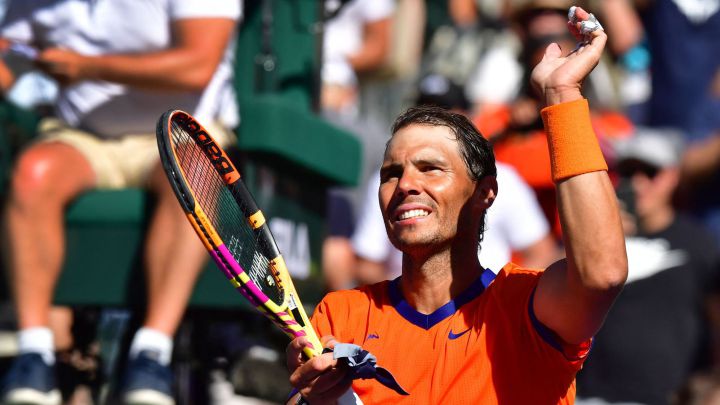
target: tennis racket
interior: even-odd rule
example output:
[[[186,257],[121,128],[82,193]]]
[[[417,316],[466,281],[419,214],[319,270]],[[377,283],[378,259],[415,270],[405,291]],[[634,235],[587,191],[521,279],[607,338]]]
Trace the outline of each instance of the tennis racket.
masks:
[[[322,346],[310,323],[297,294],[286,266],[264,217],[243,181],[239,172],[232,163],[225,152],[196,120],[188,113],[178,110],[170,110],[163,114],[158,121],[156,133],[162,165],[177,198],[189,221],[217,265],[234,287],[256,308],[272,321],[291,338],[306,336],[314,347],[303,349],[308,358],[321,354]]]

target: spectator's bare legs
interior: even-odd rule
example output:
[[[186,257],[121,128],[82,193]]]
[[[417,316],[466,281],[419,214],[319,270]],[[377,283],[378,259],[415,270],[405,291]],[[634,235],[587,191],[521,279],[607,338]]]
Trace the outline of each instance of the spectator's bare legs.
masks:
[[[73,348],[74,342],[74,338],[72,328],[74,320],[74,315],[71,307],[63,306],[54,306],[50,308],[49,315],[49,327],[53,334],[55,351],[59,352],[64,351],[69,351]]]
[[[158,164],[152,174],[150,186],[157,196],[157,204],[150,226],[146,248],[146,260],[148,287],[148,306],[145,327],[159,331],[169,336],[173,335],[181,319],[198,275],[207,259],[207,254],[180,207],[163,171]]]
[[[188,222],[174,195],[164,172],[159,163],[150,174],[149,187],[156,195],[156,204],[148,232],[145,250],[145,262],[148,296],[146,315],[143,327],[136,332],[130,347],[130,359],[137,359],[142,352],[152,352],[156,361],[165,366],[170,364],[173,348],[173,336],[181,320],[198,275],[206,261],[207,253]],[[136,403],[127,396],[126,402]]]
[[[23,331],[32,328],[47,328],[53,290],[60,272],[65,247],[63,218],[66,205],[80,193],[94,186],[95,175],[89,163],[76,149],[62,143],[44,143],[33,146],[22,154],[16,164],[13,174],[10,193],[6,209],[6,237],[8,246],[12,288],[17,312],[19,329]],[[23,351],[23,336],[21,331],[20,346]]]

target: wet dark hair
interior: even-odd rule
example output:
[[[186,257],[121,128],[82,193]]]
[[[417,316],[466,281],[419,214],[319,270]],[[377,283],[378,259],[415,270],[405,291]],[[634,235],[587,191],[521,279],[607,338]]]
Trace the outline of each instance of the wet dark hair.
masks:
[[[497,176],[494,153],[491,144],[485,139],[465,115],[453,112],[438,106],[427,105],[410,108],[396,119],[392,126],[391,131],[393,135],[398,131],[413,124],[437,126],[443,126],[449,128],[455,136],[464,162],[472,179],[477,181],[488,175]]]
[[[459,147],[461,155],[471,179],[477,181],[488,175],[493,176],[497,175],[494,153],[491,144],[480,133],[465,115],[453,112],[438,106],[428,105],[424,105],[410,108],[397,118],[390,129],[393,136],[400,130],[414,124],[437,126],[443,126],[449,128],[454,135]],[[482,241],[485,228],[485,214],[483,214],[479,231],[479,241]],[[386,143],[386,150],[390,142]]]

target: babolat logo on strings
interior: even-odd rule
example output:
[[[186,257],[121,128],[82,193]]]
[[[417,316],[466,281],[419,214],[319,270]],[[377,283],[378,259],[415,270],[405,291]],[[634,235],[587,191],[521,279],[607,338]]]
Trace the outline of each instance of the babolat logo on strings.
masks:
[[[226,175],[233,172],[234,170],[227,157],[223,154],[221,150],[203,128],[191,120],[186,120],[185,125],[191,136],[195,139],[198,144],[202,146],[206,153],[210,158],[217,171],[222,175]]]

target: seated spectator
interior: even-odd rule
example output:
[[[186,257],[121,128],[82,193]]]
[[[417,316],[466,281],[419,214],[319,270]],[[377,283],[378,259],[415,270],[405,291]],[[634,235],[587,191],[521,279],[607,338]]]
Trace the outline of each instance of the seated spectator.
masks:
[[[700,225],[674,209],[672,202],[680,177],[679,167],[683,145],[681,138],[676,134],[653,129],[639,129],[635,136],[616,142],[614,171],[619,178],[616,188],[621,207],[629,270],[626,284],[594,340],[592,353],[577,377],[578,404],[637,403],[650,404],[668,404],[692,374],[710,365],[712,358],[708,341],[709,327],[706,303],[710,296],[716,295],[720,270],[720,254],[710,233]]]
[[[155,194],[156,203],[147,238],[145,265],[147,271],[148,303],[143,325],[132,341],[123,389],[123,402],[130,404],[173,404],[170,363],[175,332],[207,254],[183,214],[159,164],[154,128],[160,114],[170,108],[181,108],[196,116],[220,142],[228,144],[235,138],[230,130],[238,123],[232,88],[232,50],[229,46],[241,11],[239,1],[200,1],[94,2],[68,0],[35,2],[10,2],[0,29],[2,51],[7,51],[13,42],[37,48],[37,55],[25,54],[36,67],[59,83],[60,87],[54,115],[40,122],[38,140],[21,153],[14,168],[5,215],[5,227],[12,289],[19,329],[19,354],[4,379],[2,394],[4,404],[59,404],[61,400],[55,380],[53,335],[49,327],[49,311],[64,255],[64,208],[76,197],[87,190],[144,187]],[[19,73],[0,62],[0,87],[7,93]]]
[[[632,54],[635,50],[645,48],[649,51],[648,69],[650,73],[651,90],[639,124],[659,128],[677,128],[688,143],[682,165],[682,209],[690,212],[714,233],[717,242],[720,247],[720,195],[717,191],[720,186],[720,42],[720,8],[716,1],[702,2],[671,0],[610,0],[600,2],[603,14],[607,15],[609,38],[616,54]]]

